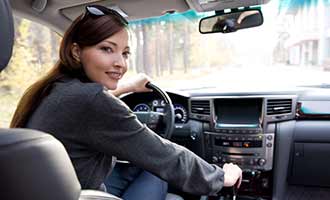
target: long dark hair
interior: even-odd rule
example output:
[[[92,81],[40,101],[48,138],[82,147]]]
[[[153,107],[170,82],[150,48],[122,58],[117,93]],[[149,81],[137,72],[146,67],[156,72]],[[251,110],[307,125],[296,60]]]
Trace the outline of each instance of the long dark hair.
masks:
[[[115,11],[112,10],[104,15],[95,17],[88,13],[83,14],[73,21],[71,25],[65,33],[62,39],[59,54],[59,60],[47,74],[28,88],[19,102],[10,125],[11,128],[25,127],[26,122],[45,96],[49,93],[54,82],[64,76],[68,76],[81,79],[86,76],[81,63],[77,61],[73,57],[71,50],[73,44],[76,43],[82,48],[95,45],[100,42],[127,27],[127,21]],[[100,6],[94,6],[103,10],[107,9],[107,8]]]

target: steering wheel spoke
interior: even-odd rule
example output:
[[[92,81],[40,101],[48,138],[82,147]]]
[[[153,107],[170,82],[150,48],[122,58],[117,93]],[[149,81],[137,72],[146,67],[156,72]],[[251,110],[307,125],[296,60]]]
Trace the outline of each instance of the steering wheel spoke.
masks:
[[[163,121],[164,115],[164,114],[159,112],[155,112],[151,111],[152,112],[134,112],[137,117],[141,123],[143,123],[149,125],[156,125]]]

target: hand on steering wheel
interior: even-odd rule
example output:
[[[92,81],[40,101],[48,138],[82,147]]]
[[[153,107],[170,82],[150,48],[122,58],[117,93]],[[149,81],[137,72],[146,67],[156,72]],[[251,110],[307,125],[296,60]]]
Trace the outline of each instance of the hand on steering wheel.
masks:
[[[141,122],[146,124],[155,126],[161,123],[165,124],[165,129],[164,134],[159,134],[163,137],[167,139],[170,139],[174,128],[175,119],[174,108],[171,100],[167,93],[163,90],[150,82],[149,82],[144,86],[149,89],[150,89],[160,97],[165,102],[164,111],[163,113],[150,111],[151,112],[135,112],[136,115]]]

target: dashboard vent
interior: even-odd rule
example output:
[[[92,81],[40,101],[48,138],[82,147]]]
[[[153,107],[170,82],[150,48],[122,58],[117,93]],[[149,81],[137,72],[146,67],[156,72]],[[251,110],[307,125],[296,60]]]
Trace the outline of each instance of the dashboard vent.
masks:
[[[198,114],[206,115],[210,115],[210,101],[208,100],[195,100],[191,101],[191,113]]]
[[[284,114],[291,113],[292,107],[292,99],[268,99],[267,102],[267,115],[271,115]]]

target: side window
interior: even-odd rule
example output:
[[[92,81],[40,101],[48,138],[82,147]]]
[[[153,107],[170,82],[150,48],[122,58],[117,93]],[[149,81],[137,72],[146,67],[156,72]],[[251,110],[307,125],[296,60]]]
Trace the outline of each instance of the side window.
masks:
[[[0,127],[3,128],[9,127],[10,122],[19,100],[26,89],[43,75],[55,64],[58,59],[58,50],[61,37],[47,27],[28,20],[17,16],[14,17],[15,27],[15,42],[12,57],[8,66],[0,75]]]

